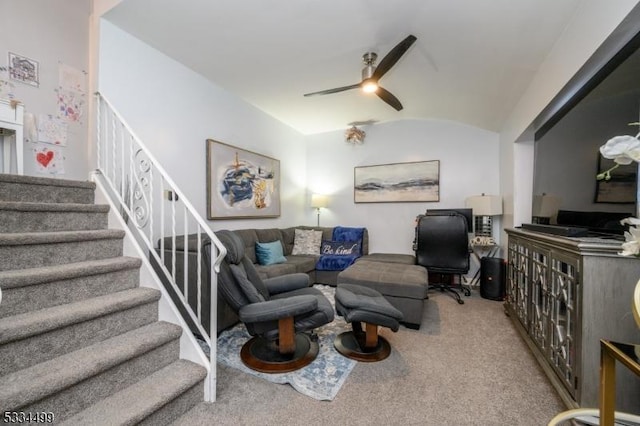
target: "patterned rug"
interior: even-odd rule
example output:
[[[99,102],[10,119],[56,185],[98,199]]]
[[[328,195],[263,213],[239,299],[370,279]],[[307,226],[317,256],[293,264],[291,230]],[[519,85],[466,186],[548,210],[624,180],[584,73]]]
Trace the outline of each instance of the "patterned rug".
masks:
[[[351,328],[342,317],[337,316],[333,322],[314,330],[319,338],[319,353],[316,359],[310,364],[303,368],[290,373],[268,374],[255,371],[245,366],[240,359],[240,350],[242,346],[250,337],[243,324],[241,323],[221,333],[217,341],[217,358],[220,363],[272,382],[282,384],[288,383],[299,392],[317,400],[333,400],[355,365],[356,361],[346,358],[338,353],[333,346],[333,341],[338,334]],[[315,285],[334,305],[335,288],[323,285]]]

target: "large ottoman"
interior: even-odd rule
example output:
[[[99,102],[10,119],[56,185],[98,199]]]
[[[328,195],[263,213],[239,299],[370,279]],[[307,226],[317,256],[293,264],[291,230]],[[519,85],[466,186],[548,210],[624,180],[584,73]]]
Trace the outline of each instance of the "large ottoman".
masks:
[[[338,274],[338,284],[356,284],[376,290],[380,293],[396,308],[403,313],[403,324],[410,328],[416,329],[420,327],[423,314],[424,301],[427,297],[428,287],[428,278],[427,269],[419,265],[361,259]]]

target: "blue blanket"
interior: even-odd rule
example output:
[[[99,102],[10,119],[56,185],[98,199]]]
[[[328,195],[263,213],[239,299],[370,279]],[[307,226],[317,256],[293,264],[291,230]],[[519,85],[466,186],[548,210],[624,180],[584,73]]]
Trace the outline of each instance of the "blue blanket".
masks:
[[[332,238],[333,241],[342,241],[347,242],[358,241],[360,244],[358,252],[356,253],[346,255],[328,254],[322,254],[316,264],[316,270],[331,271],[340,271],[345,269],[354,263],[361,255],[363,234],[364,234],[364,228],[342,227],[338,226],[334,228]]]
[[[332,237],[333,241],[358,241],[362,242],[363,237],[364,233],[364,228],[344,227],[336,226],[333,231],[333,235]]]

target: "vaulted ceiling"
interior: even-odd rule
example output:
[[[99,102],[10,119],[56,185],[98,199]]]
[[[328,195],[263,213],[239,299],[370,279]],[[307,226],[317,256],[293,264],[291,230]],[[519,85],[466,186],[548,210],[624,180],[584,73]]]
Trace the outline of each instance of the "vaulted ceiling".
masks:
[[[578,9],[582,0],[299,0],[124,0],[104,17],[108,20],[222,87],[304,134],[312,134],[346,128],[349,123],[370,120],[379,122],[412,118],[452,120],[492,131],[499,131],[553,45]],[[365,52],[376,52],[379,60],[410,33],[418,39],[379,83],[400,100],[404,108],[398,112],[375,96],[356,89],[323,96],[302,97],[306,93],[359,83],[361,79],[362,57]]]

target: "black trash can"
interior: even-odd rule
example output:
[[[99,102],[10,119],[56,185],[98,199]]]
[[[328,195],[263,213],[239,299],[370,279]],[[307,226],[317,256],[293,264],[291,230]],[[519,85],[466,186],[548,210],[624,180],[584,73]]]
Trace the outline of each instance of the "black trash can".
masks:
[[[506,264],[502,258],[494,257],[482,257],[481,262],[480,291],[481,298],[500,301],[505,300],[506,268]]]

